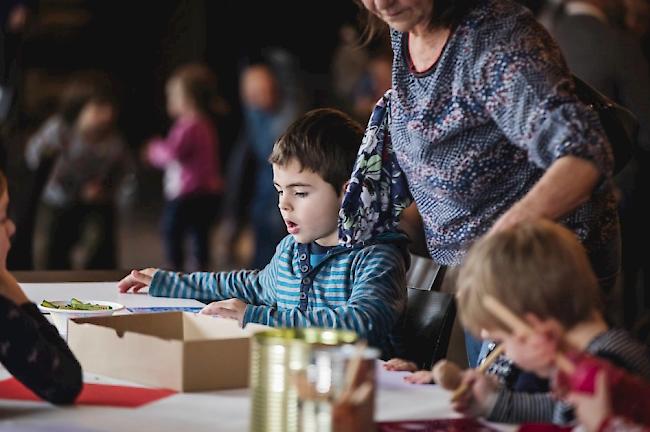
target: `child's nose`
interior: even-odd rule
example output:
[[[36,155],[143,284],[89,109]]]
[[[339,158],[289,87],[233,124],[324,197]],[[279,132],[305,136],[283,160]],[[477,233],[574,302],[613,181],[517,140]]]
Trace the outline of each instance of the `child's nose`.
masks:
[[[279,199],[278,208],[279,206],[280,210],[287,211],[289,211],[291,207],[288,201],[284,196],[280,196]]]

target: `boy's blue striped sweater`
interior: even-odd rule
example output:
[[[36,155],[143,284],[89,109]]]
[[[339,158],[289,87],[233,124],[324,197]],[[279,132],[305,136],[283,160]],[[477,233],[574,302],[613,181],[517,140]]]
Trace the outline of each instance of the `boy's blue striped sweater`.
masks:
[[[389,337],[405,311],[406,301],[406,286],[405,275],[409,262],[406,246],[406,237],[400,234],[389,233],[378,236],[372,241],[349,248],[340,245],[330,249],[324,259],[312,268],[308,245],[296,243],[292,236],[287,236],[280,242],[270,263],[262,270],[246,270],[214,273],[204,272],[184,274],[159,270],[155,273],[149,289],[150,295],[183,298],[192,298],[206,302],[236,298],[248,303],[243,320],[244,325],[251,322],[277,327],[323,327],[353,330],[372,345],[383,348],[385,353],[397,349],[395,338]]]

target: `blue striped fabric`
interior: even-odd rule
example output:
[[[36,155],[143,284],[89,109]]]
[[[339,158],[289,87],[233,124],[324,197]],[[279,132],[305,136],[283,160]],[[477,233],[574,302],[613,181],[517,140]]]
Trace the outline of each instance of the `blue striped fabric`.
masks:
[[[159,270],[155,273],[149,291],[150,295],[165,297],[191,298],[206,302],[237,298],[248,303],[244,317],[244,325],[251,322],[277,327],[323,327],[353,330],[372,345],[381,347],[385,353],[395,348],[395,339],[390,337],[405,309],[406,301],[406,286],[405,275],[408,264],[408,255],[406,251],[406,237],[400,234],[389,233],[378,236],[374,240],[348,248],[340,245],[329,251],[326,258],[307,274],[311,279],[307,294],[307,307],[304,311],[300,307],[301,284],[305,277],[300,268],[300,245],[289,235],[280,242],[270,263],[262,270],[245,270],[226,272],[201,272],[186,274]]]

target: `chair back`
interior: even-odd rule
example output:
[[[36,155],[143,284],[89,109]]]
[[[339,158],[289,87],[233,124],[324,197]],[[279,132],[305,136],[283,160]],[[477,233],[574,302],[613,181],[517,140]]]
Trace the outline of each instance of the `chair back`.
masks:
[[[407,285],[408,295],[406,316],[404,326],[405,357],[409,360],[414,362],[422,369],[429,369],[439,360],[446,356],[447,350],[456,313],[456,307],[453,295],[439,291],[447,268],[435,263],[430,259],[411,254],[411,266],[407,274]]]

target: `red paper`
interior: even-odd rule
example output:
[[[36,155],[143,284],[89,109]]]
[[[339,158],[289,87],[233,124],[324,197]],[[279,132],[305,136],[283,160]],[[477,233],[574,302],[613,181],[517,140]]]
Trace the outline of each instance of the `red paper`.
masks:
[[[176,393],[172,390],[99,384],[84,384],[83,390],[74,404],[83,405],[97,405],[112,406],[136,408],[141,406],[164,398]],[[42,400],[16,379],[14,377],[0,381],[0,399],[6,399],[36,401]]]
[[[377,423],[377,428],[379,432],[446,432],[496,432],[496,430],[472,418],[457,418],[453,419],[442,419],[422,420],[387,422],[381,422]]]
[[[554,384],[561,394],[571,391],[593,394],[595,390],[595,379],[598,372],[603,371],[606,375],[612,406],[613,414],[647,425],[650,424],[650,383],[626,370],[617,367],[602,358],[598,358],[585,353],[569,353],[568,356],[576,368],[571,375],[561,371],[557,375]]]

